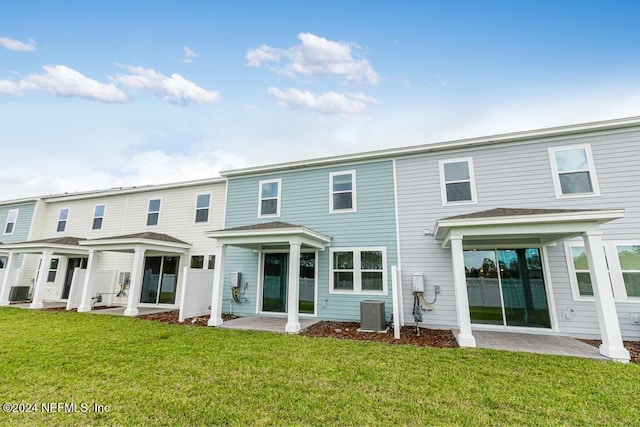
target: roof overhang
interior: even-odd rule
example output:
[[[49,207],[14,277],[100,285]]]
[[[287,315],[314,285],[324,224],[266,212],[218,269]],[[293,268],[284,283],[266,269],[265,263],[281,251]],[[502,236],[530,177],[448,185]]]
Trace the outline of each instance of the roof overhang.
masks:
[[[134,249],[143,248],[147,251],[167,253],[186,253],[191,246],[187,243],[182,243],[165,241],[153,239],[137,237],[125,238],[119,237],[100,239],[81,241],[80,245],[84,247],[88,250],[90,249],[100,251],[127,252],[134,252]]]
[[[465,245],[479,244],[526,243],[546,245],[578,236],[590,231],[598,231],[601,224],[624,217],[624,209],[596,210],[558,210],[535,214],[535,210],[521,210],[513,209],[514,214],[508,215],[490,215],[491,211],[487,211],[488,215],[472,215],[447,218],[436,221],[434,232],[434,240],[445,247],[449,246],[450,241],[453,236],[463,238]]]
[[[241,247],[257,250],[265,250],[270,249],[283,248],[293,242],[299,242],[303,248],[311,248],[319,250],[323,250],[330,242],[331,238],[321,233],[315,231],[306,227],[293,225],[274,228],[244,228],[242,227],[208,232],[204,234],[208,237],[216,239],[218,244]]]
[[[5,244],[0,249],[0,253],[4,252],[5,253],[11,252],[20,253],[42,253],[46,251],[51,251],[55,254],[66,255],[87,255],[89,249],[76,245],[52,243],[36,242],[25,242],[21,243]]]

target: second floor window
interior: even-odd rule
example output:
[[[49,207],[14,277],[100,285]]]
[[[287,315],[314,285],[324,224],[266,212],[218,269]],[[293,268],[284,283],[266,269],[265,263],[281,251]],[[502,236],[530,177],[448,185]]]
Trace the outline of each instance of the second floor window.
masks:
[[[92,225],[92,230],[98,230],[102,229],[103,222],[105,213],[105,205],[96,205],[94,211],[94,213]]]
[[[208,222],[209,218],[210,200],[210,194],[199,194],[196,198],[196,204],[195,223],[204,223]]]
[[[355,171],[346,171],[344,172],[335,172],[330,174],[330,190],[331,194],[330,201],[330,212],[349,212],[356,211],[356,175]]]
[[[160,211],[161,199],[151,199],[149,201],[147,219],[147,223],[146,221],[147,226],[153,226],[158,225],[159,221],[159,215]]]
[[[473,171],[472,159],[466,158],[467,159],[446,160],[440,161],[440,172],[441,182],[442,202],[444,205],[453,204],[476,203],[476,197],[475,183]]]
[[[259,186],[259,210],[258,217],[276,217],[280,215],[280,197],[281,179],[276,179],[274,180],[270,180],[260,181]]]
[[[64,232],[65,230],[69,215],[69,208],[61,208],[59,212],[59,217],[57,225],[57,232]]]
[[[565,197],[594,196],[599,194],[599,190],[593,161],[589,145],[575,146],[555,148],[550,148],[549,152],[553,173],[553,178],[556,197],[560,198]]]
[[[5,227],[4,234],[7,235],[13,234],[15,230],[15,224],[16,224],[19,211],[19,209],[12,209],[10,210],[9,210]]]

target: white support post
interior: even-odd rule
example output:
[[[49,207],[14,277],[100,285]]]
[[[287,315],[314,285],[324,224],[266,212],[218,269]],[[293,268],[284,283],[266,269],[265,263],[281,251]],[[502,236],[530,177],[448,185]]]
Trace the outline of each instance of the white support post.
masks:
[[[617,361],[626,362],[630,362],[630,354],[624,347],[621,334],[614,298],[603,249],[602,236],[600,231],[587,231],[583,235],[587,257],[589,265],[591,280],[594,294],[602,341],[600,348],[600,353]]]
[[[223,324],[222,315],[222,301],[224,282],[224,273],[226,253],[226,245],[217,243],[215,251],[215,267],[210,317],[208,322],[208,326],[219,326]]]
[[[95,257],[96,253],[94,249],[90,249],[89,252],[87,264],[87,268],[83,284],[81,300],[79,307],[77,309],[78,312],[87,312],[91,311],[92,282],[93,282],[95,270]],[[70,307],[66,308],[70,310]]]
[[[401,285],[401,279],[399,276],[399,271],[395,265],[391,267],[392,289],[393,318],[394,334],[394,339],[400,339],[401,317],[400,310],[400,299],[402,298]]]
[[[452,261],[454,283],[459,331],[456,337],[458,344],[462,347],[476,347],[476,341],[471,330],[471,325],[468,296],[466,284],[462,236],[455,235],[450,238]]]
[[[48,272],[50,267],[53,251],[49,250],[42,251],[42,257],[38,277],[33,294],[32,302],[29,307],[31,309],[42,309],[44,306],[43,302],[44,290],[48,277]]]
[[[146,250],[143,248],[135,248],[134,253],[133,266],[130,280],[130,284],[127,307],[124,313],[125,316],[136,316],[139,311],[137,307],[140,299],[141,288],[143,277],[144,259]]]
[[[284,330],[288,333],[298,333],[301,329],[301,325],[299,319],[299,284],[300,268],[301,242],[297,241],[292,241],[289,243],[290,249],[289,260],[288,283],[287,309],[288,315],[288,320]]]
[[[10,288],[10,278],[13,276],[16,269],[17,261],[17,254],[13,252],[9,252],[5,274],[2,283],[0,287],[0,306],[6,306],[10,304],[9,300]]]

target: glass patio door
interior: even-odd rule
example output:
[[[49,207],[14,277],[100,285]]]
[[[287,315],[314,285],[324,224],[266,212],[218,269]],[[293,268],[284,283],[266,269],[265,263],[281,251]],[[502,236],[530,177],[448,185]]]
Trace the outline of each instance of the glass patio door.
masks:
[[[264,253],[263,276],[262,301],[262,312],[287,313],[288,281],[288,275],[289,253]],[[316,253],[301,253],[300,260],[299,285],[299,301],[298,308],[300,313],[315,314],[315,273]]]
[[[551,327],[540,249],[536,248],[481,250],[470,250],[464,251],[465,270],[471,320],[472,323],[511,326],[546,328]]]
[[[146,257],[145,262],[140,303],[162,304],[174,304],[175,300],[178,276],[178,269],[180,257],[168,256],[158,256],[154,257]]]

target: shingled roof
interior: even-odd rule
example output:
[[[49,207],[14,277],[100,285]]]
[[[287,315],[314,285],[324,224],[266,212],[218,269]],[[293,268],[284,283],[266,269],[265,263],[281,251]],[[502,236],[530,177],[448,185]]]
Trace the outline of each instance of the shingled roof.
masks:
[[[97,242],[107,240],[119,240],[138,239],[142,239],[153,240],[172,243],[185,244],[189,243],[180,240],[169,235],[161,233],[149,232],[142,232],[140,233],[136,233],[123,235],[113,236],[103,238],[91,239],[92,242],[95,241]]]
[[[454,216],[441,219],[443,220],[467,219],[501,217],[539,215],[554,214],[575,213],[584,212],[590,212],[597,211],[597,209],[592,209],[588,210],[584,209],[542,209],[520,208],[496,208],[494,209]]]

